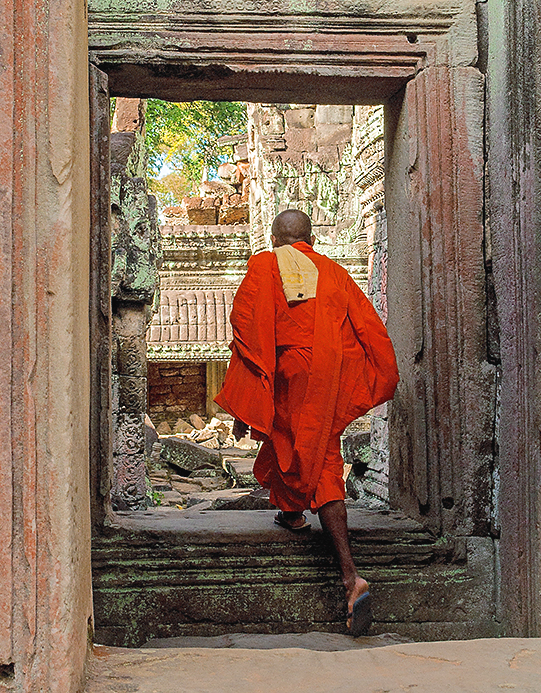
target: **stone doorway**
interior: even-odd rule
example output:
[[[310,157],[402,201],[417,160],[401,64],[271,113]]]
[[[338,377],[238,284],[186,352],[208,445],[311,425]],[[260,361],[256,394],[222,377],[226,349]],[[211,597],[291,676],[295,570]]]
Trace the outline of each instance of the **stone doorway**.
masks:
[[[197,49],[188,38],[195,29],[172,30],[167,36],[147,22],[145,30],[126,37],[107,10],[96,10],[91,22],[91,58],[108,77],[111,93],[124,96],[156,96],[175,100],[209,98],[284,103],[386,103],[386,151],[387,221],[389,244],[389,329],[398,353],[401,382],[391,413],[390,503],[417,520],[434,536],[444,537],[450,548],[449,561],[460,561],[468,580],[492,584],[493,546],[491,535],[493,502],[495,370],[487,360],[484,288],[482,152],[483,122],[483,84],[476,63],[475,25],[457,8],[437,8],[426,22],[409,31],[407,12],[401,19],[379,16],[377,32],[366,23],[361,30],[336,38],[343,29],[337,17],[316,20],[316,31],[309,16],[302,21],[303,29],[284,36],[276,27],[254,34],[249,12],[236,21],[236,34],[231,33],[227,11],[214,17],[225,29],[219,34],[197,25]],[[487,603],[470,616],[479,634],[493,622],[492,607]],[[146,32],[155,40],[150,49]],[[171,53],[173,34],[176,48]]]
[[[225,449],[224,467],[228,470],[235,451],[231,437],[221,441],[216,427],[196,434],[188,420],[192,415],[208,417],[225,414],[212,402],[223,381],[232,337],[228,317],[234,293],[241,280],[249,253],[270,247],[269,230],[275,214],[289,207],[301,208],[311,216],[317,250],[339,261],[371,299],[385,322],[387,318],[387,243],[384,205],[383,106],[347,105],[247,104],[247,133],[222,137],[206,146],[230,145],[229,160],[217,169],[218,181],[192,184],[191,194],[148,196],[157,182],[153,174],[146,186],[147,160],[144,131],[157,127],[154,119],[147,123],[145,100],[116,98],[112,120],[111,143],[112,208],[113,384],[113,457],[112,510],[142,510],[152,506],[153,498],[172,507],[194,503],[195,497],[180,496],[177,491],[191,488],[189,480],[175,477],[187,473],[184,467],[172,470],[171,445],[177,458],[182,444],[171,434]],[[343,438],[348,496],[355,507],[386,508],[388,500],[388,456],[387,407],[381,407],[349,426]],[[148,104],[151,113],[165,105],[156,99]],[[217,484],[239,483],[235,473]],[[195,102],[192,108],[205,109],[205,102]],[[201,489],[196,483],[192,489],[199,499]],[[162,455],[150,446],[163,444]],[[233,502],[221,495],[215,502]],[[150,464],[156,475],[147,477]],[[149,438],[143,448],[145,429]]]

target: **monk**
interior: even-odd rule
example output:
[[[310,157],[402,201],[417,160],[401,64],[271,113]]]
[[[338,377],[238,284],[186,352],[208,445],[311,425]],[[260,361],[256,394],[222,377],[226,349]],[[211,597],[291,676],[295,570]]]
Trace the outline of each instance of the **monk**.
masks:
[[[352,556],[348,536],[340,437],[347,425],[373,407],[392,398],[398,381],[398,375],[394,351],[384,326],[372,305],[343,268],[330,259],[314,252],[310,218],[299,210],[286,210],[276,217],[272,226],[273,252],[262,252],[249,258],[247,273],[236,294],[231,315],[233,331],[232,356],[223,387],[215,401],[235,419],[233,432],[237,439],[243,437],[250,426],[252,437],[263,441],[254,465],[254,474],[262,487],[270,489],[270,501],[280,509],[274,521],[292,531],[303,531],[311,527],[304,514],[305,509],[318,514],[322,527],[330,536],[338,558],[348,607],[348,628],[355,637],[369,631],[371,615],[368,583],[358,574]]]

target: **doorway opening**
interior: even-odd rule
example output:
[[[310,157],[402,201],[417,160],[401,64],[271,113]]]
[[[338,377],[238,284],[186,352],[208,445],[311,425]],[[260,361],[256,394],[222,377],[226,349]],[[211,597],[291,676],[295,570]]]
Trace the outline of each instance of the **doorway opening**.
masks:
[[[250,253],[270,248],[270,230],[274,216],[285,208],[299,208],[311,217],[316,250],[343,265],[372,301],[385,322],[387,317],[387,244],[384,202],[384,118],[382,105],[247,104],[196,102],[184,104],[116,98],[111,133],[113,246],[112,288],[113,300],[113,457],[112,510],[141,510],[151,507],[187,508],[202,503],[209,508],[270,508],[268,493],[259,488],[251,472],[258,445],[249,438],[236,444],[231,434],[232,420],[212,402],[225,376],[232,334],[229,319],[234,293],[242,280]],[[353,507],[388,509],[389,444],[387,406],[383,405],[350,425],[343,437],[348,503]],[[155,196],[146,195],[145,185]]]

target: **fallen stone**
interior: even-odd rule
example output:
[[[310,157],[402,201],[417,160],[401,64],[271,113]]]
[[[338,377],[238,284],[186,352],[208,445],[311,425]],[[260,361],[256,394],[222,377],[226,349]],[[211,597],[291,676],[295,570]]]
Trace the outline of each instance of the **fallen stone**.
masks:
[[[175,506],[181,504],[183,500],[183,496],[179,492],[175,490],[165,490],[161,499],[161,504],[164,505]]]
[[[217,412],[214,416],[213,418],[218,420],[222,422],[224,422],[228,421],[233,422],[233,418],[230,414],[223,412]]]
[[[258,442],[252,439],[249,434],[238,441],[235,446],[242,450],[256,450],[258,447]]]
[[[255,458],[258,449],[242,449],[234,445],[231,446],[222,448],[220,452],[222,459],[224,459],[229,456],[229,457],[248,458]]]
[[[210,449],[216,449],[216,450],[220,448],[220,444],[217,438],[213,437],[200,443],[201,445]]]
[[[218,442],[222,445],[226,443],[230,437],[230,435],[229,431],[219,430],[217,436]]]
[[[172,434],[172,431],[170,425],[165,421],[164,421],[160,423],[156,429],[157,433],[161,436],[168,436]]]
[[[247,494],[243,494],[230,500],[220,499],[216,500],[212,509],[219,510],[271,510],[276,507],[270,503],[268,489],[253,489]]]
[[[179,418],[174,426],[173,433],[177,434],[180,433],[189,433],[193,431],[194,427],[183,419]]]
[[[161,492],[165,492],[174,490],[172,486],[168,483],[158,482],[155,484],[151,478],[151,483],[153,491]]]
[[[215,477],[208,477],[210,478],[201,477],[197,479],[200,484],[203,491],[208,492],[222,490],[229,488],[231,483],[229,479],[222,476],[217,476]]]
[[[206,424],[200,416],[194,413],[189,417],[190,423],[193,427],[194,428],[198,430],[202,430],[204,429]]]
[[[145,450],[147,457],[150,457],[152,452],[152,448],[155,443],[159,442],[159,435],[150,418],[147,413],[145,416]]]
[[[213,469],[205,468],[195,470],[190,474],[190,478],[212,479],[215,478],[224,478],[225,471],[221,468],[211,468]]]
[[[187,213],[190,224],[197,225],[216,225],[217,216],[216,207],[209,207],[207,208],[191,208],[187,210]]]
[[[370,431],[360,431],[347,435],[342,440],[342,449],[344,461],[355,466],[362,465],[367,466],[371,455],[370,446]],[[360,476],[357,469],[354,471]]]
[[[222,469],[221,457],[217,451],[209,449],[189,440],[171,436],[166,438],[162,439],[161,459],[176,469],[180,471],[181,475],[188,476],[191,472],[201,469]]]
[[[223,509],[222,506],[237,500],[242,496],[248,496],[251,490],[247,489],[240,489],[236,488],[232,489],[227,489],[205,492],[191,494],[187,501],[187,507],[189,508],[202,502],[205,501],[210,503],[209,510],[214,510]]]
[[[253,470],[255,458],[224,457],[223,461],[223,465],[226,470],[239,487],[258,487],[259,485],[253,473]]]
[[[184,495],[194,493],[200,493],[203,487],[195,481],[190,482],[188,480],[184,482],[180,482],[172,481],[172,490]]]
[[[216,432],[206,426],[204,429],[197,432],[193,435],[192,439],[197,442],[201,443],[210,439],[216,436]]]

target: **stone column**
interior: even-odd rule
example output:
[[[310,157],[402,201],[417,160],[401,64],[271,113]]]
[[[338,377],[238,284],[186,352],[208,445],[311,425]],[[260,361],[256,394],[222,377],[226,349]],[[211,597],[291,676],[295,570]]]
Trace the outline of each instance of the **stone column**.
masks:
[[[389,498],[389,443],[388,410],[392,403],[386,403],[373,409],[370,424],[370,436],[371,460],[363,480],[363,487],[367,491],[381,500],[388,502]],[[368,296],[385,324],[387,320],[387,233],[386,215],[383,208],[375,214],[372,233],[373,237],[369,259]]]
[[[491,334],[489,358],[501,371],[501,400],[497,403],[492,440],[495,455],[494,530],[499,549],[498,576],[501,580],[502,621],[508,636],[539,636],[541,632],[541,497],[540,492],[541,462],[541,236],[541,50],[538,37],[541,30],[541,15],[538,3],[525,0],[501,0],[479,5],[483,41],[480,45],[486,50],[482,64],[487,73],[487,164],[488,168],[487,209],[489,222],[485,242],[487,285],[493,283],[495,291],[489,298],[489,308],[494,319],[488,324]]]
[[[155,197],[149,196],[145,178],[146,156],[142,134],[144,130],[144,107],[138,99],[118,99],[114,122],[123,131],[111,133],[112,265],[113,345],[112,382],[113,454],[113,478],[111,497],[113,510],[134,510],[146,508],[145,432],[144,423],[147,403],[146,330],[152,314],[151,305],[158,304],[157,295],[159,288],[158,268],[161,263],[161,247],[157,225]]]
[[[92,613],[90,557],[90,517],[88,447],[89,411],[89,154],[87,29],[84,2],[4,0],[0,4],[0,50],[2,67],[0,74],[0,216],[2,231],[0,239],[0,342],[3,348],[0,388],[2,446],[0,452],[0,682],[1,690],[73,693],[84,688],[84,671]]]

